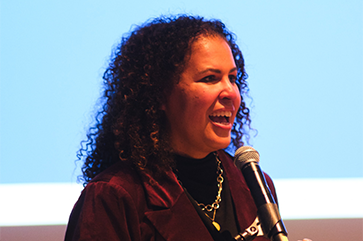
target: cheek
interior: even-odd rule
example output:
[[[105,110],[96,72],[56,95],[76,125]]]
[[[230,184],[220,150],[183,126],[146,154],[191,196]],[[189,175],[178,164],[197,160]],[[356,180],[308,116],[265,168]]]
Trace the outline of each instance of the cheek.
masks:
[[[189,88],[181,88],[175,93],[175,97],[177,97],[180,103],[177,103],[178,107],[183,111],[183,115],[188,118],[192,120],[200,119],[205,117],[205,113],[211,109],[216,100],[216,97],[210,89],[204,88],[193,88],[190,86],[186,86]]]
[[[184,106],[186,110],[191,111],[202,107],[205,101],[204,94],[205,96],[206,91],[197,90],[192,88],[188,88],[186,91],[186,89],[182,89],[179,94],[180,94],[180,99],[183,103]]]
[[[185,103],[186,97],[186,93],[184,89],[178,86],[171,92],[169,102],[169,107],[170,111],[182,110],[185,109],[186,101]]]
[[[196,113],[193,113],[197,116],[205,115],[206,111],[213,109],[213,105],[215,102],[215,98],[212,98],[212,95],[208,94],[208,92],[204,91],[202,92],[201,92],[194,94],[190,100],[189,107]]]

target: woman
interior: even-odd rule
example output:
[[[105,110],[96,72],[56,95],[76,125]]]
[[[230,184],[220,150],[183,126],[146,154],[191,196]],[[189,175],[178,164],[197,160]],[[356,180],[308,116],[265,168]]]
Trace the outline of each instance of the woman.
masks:
[[[178,16],[155,19],[137,28],[126,37],[117,48],[104,75],[104,102],[98,114],[96,125],[90,129],[86,146],[79,153],[84,159],[83,174],[85,187],[71,214],[65,240],[230,240],[254,221],[257,211],[251,195],[239,170],[234,166],[230,155],[223,150],[229,146],[233,149],[243,145],[243,138],[248,139],[250,116],[243,97],[248,91],[243,57],[232,35],[220,21],[208,21],[200,17]],[[271,179],[267,177],[272,193],[276,198]],[[267,240],[259,236],[256,240]]]

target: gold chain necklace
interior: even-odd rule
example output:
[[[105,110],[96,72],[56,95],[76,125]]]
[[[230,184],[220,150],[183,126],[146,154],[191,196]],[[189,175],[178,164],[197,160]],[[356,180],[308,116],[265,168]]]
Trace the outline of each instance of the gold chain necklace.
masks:
[[[202,211],[206,211],[211,212],[213,211],[213,217],[212,219],[206,212],[205,215],[210,219],[211,219],[212,223],[219,232],[220,230],[220,225],[215,221],[216,213],[217,209],[219,209],[219,205],[221,201],[222,185],[224,179],[222,175],[223,174],[223,170],[221,167],[221,162],[219,159],[217,154],[215,154],[217,163],[217,175],[218,173],[217,179],[218,185],[217,183],[218,188],[218,192],[215,200],[212,204],[204,205],[206,204],[196,202],[199,207],[201,207]]]

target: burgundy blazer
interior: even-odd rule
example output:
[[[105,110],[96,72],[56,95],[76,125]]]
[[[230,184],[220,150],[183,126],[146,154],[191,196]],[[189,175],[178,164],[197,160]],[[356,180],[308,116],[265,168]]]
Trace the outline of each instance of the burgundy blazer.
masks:
[[[97,176],[85,187],[70,216],[65,238],[66,241],[75,240],[104,240],[141,241],[187,241],[191,240],[206,241],[214,241],[209,232],[171,170],[166,179],[158,183],[148,174],[131,169],[123,162],[118,162]],[[234,165],[231,157],[223,151],[219,151],[218,154],[223,166],[230,188],[240,231],[246,230],[256,218],[257,210],[250,192],[240,171]],[[276,199],[275,189],[271,180],[266,174],[266,179],[273,195]],[[259,236],[256,241],[269,240]]]

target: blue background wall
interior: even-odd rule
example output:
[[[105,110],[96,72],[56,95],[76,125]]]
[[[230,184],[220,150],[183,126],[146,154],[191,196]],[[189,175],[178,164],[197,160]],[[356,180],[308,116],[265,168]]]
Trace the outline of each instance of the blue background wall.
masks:
[[[319,178],[363,178],[363,73],[363,5],[361,0],[343,1],[249,1],[243,0],[209,1],[205,0],[172,2],[168,1],[97,1],[85,0],[43,1],[39,0],[27,1],[0,1],[0,184],[43,183],[75,183],[79,170],[75,163],[76,152],[90,122],[94,105],[100,93],[101,77],[112,49],[133,24],[139,24],[150,18],[163,14],[190,13],[223,20],[238,37],[238,43],[244,54],[249,81],[253,119],[252,126],[258,130],[258,135],[252,141],[253,146],[260,152],[262,169],[270,174],[275,180],[297,178],[302,179]]]

